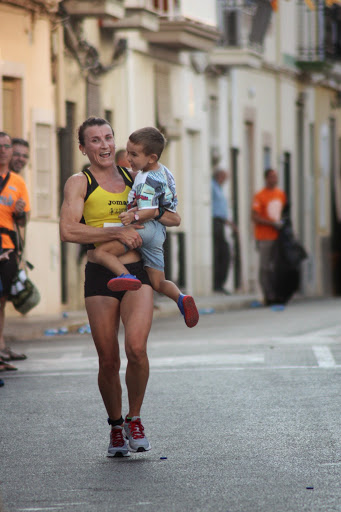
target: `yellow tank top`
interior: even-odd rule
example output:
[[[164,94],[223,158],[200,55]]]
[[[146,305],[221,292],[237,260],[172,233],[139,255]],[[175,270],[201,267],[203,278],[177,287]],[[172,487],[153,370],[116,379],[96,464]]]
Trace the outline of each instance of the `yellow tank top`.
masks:
[[[88,225],[96,227],[102,227],[106,223],[121,223],[119,215],[127,209],[128,197],[129,191],[131,190],[133,183],[131,176],[125,168],[117,167],[126,185],[125,190],[120,193],[115,193],[109,192],[101,188],[92,174],[88,169],[83,172],[88,181],[87,192],[84,201],[84,206],[82,222]]]

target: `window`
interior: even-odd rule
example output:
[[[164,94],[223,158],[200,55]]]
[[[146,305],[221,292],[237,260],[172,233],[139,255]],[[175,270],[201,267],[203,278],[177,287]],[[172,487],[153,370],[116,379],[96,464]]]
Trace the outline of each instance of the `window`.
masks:
[[[263,150],[263,169],[265,170],[271,168],[271,148],[269,147],[264,147]]]
[[[180,10],[180,0],[153,0],[153,5],[155,10],[159,12],[160,16],[161,15],[167,14],[169,16],[173,16],[179,14]]]
[[[161,66],[156,65],[155,74],[156,103],[157,124],[162,130],[168,126],[172,123],[172,112],[171,97],[170,74],[168,68]]]
[[[3,130],[13,137],[22,137],[22,94],[21,79],[6,77],[2,77],[2,107],[3,117],[2,122]]]
[[[52,212],[51,189],[51,165],[50,156],[52,151],[51,144],[51,126],[47,124],[42,124],[38,123],[36,126],[36,152],[35,156],[36,166],[36,175],[35,194],[37,213],[37,217],[51,217]]]
[[[112,127],[113,125],[113,114],[112,110],[104,110],[104,118],[109,122]]]

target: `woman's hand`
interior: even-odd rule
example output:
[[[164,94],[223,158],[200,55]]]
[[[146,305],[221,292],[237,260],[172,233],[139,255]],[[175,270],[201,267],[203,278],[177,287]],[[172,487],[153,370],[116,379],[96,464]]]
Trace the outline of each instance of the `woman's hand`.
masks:
[[[119,235],[116,237],[120,242],[129,247],[129,249],[134,249],[139,248],[142,244],[142,240],[135,228],[139,228],[139,227],[143,228],[143,226],[134,225],[134,227],[130,226],[123,227],[119,229]]]

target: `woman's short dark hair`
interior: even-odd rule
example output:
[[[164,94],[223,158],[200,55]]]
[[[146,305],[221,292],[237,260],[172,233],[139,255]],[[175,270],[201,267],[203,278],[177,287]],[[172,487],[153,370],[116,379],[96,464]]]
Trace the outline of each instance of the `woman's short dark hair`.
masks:
[[[95,126],[102,126],[106,124],[111,128],[113,136],[114,136],[114,131],[110,124],[106,119],[98,117],[92,116],[88,118],[79,126],[78,131],[78,140],[80,145],[83,146],[85,145],[84,135],[85,131],[88,127]]]

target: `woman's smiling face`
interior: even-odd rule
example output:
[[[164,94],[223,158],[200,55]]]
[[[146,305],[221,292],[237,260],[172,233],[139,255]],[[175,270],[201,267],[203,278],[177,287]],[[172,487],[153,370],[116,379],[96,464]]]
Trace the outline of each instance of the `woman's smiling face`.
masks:
[[[113,133],[111,127],[106,124],[100,126],[96,125],[87,127],[84,132],[84,146],[80,146],[80,150],[86,153],[91,164],[101,167],[106,167],[114,163],[115,151],[115,143]]]

